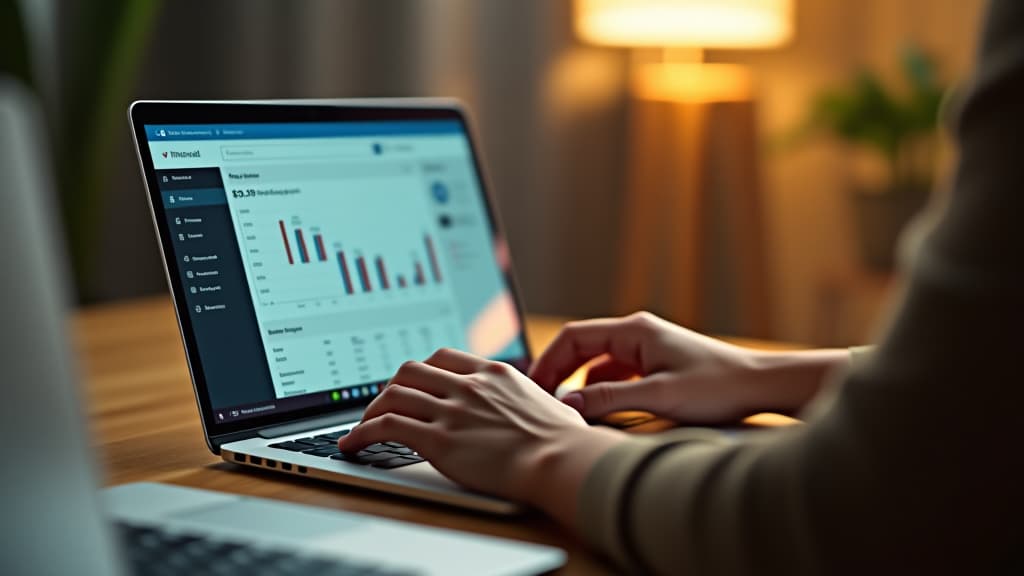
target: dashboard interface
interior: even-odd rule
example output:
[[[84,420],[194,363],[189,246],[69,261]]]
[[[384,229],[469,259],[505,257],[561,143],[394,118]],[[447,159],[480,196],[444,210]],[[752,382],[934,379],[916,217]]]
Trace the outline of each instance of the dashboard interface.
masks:
[[[516,364],[527,356],[516,306],[506,279],[507,249],[495,234],[465,128],[457,120],[425,120],[144,126],[153,164],[169,240],[164,253],[173,260],[191,325],[215,421],[221,423],[329,404],[363,404],[377,394],[403,361],[425,358],[439,347],[453,347]]]

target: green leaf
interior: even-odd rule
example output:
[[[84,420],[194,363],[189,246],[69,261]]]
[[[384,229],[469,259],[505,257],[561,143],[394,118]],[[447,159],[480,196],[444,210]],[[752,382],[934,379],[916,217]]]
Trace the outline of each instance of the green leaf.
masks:
[[[124,115],[153,22],[160,4],[157,0],[95,0],[82,10],[71,36],[73,72],[67,83],[61,134],[89,134],[88,146],[82,146],[82,139],[72,138],[64,139],[58,155],[65,221],[72,250],[73,266],[81,297],[90,300],[94,266],[111,157],[118,137],[128,134]]]
[[[874,72],[867,70],[860,72],[844,87],[823,92],[813,102],[807,119],[798,134],[807,134],[817,131],[826,131],[844,141],[869,147],[886,156],[890,162],[895,162],[901,148],[908,140],[934,131],[944,91],[938,80],[938,71],[934,60],[918,48],[910,46],[901,55],[901,67],[910,90],[903,98],[885,86]]]
[[[30,86],[32,85],[32,73],[24,22],[18,0],[0,0],[0,74],[15,78]]]

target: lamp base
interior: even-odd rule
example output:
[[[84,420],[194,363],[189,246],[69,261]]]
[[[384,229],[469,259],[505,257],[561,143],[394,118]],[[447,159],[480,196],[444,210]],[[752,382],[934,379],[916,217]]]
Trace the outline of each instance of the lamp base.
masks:
[[[755,133],[755,105],[749,101],[721,102],[697,102],[636,98],[631,103],[631,135],[625,210],[625,240],[621,268],[618,307],[621,314],[646,308],[695,329],[760,337],[770,337],[770,296],[766,257],[768,253],[761,203]]]

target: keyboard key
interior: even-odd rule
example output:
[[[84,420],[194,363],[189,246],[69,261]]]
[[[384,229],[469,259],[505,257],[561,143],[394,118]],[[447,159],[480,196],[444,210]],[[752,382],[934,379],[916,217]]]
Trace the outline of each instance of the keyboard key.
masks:
[[[394,455],[387,453],[373,453],[361,452],[356,455],[357,459],[360,463],[371,463],[380,462],[394,458]]]
[[[302,451],[310,449],[311,446],[307,444],[292,441],[280,442],[282,443],[271,444],[270,447],[282,449],[292,451]]]
[[[383,444],[393,448],[402,448],[406,447],[403,444],[391,441],[387,442],[384,442]]]
[[[356,464],[364,464],[356,454],[351,454],[340,452],[329,457],[332,459],[345,461]]]
[[[315,456],[324,457],[328,457],[340,452],[340,451],[336,445],[327,445],[304,451],[303,453]]]
[[[306,444],[310,446],[322,446],[331,444],[336,443],[329,440],[315,437],[308,437],[294,440],[296,442]]]
[[[128,558],[136,575],[143,576],[153,575],[198,574],[246,575],[271,574],[278,576],[315,574],[319,576],[397,576],[404,573],[356,562],[306,554],[209,538],[205,536],[166,532],[162,530],[117,523],[117,530],[128,552]],[[148,547],[141,547],[144,542]]]
[[[178,549],[182,549],[203,541],[203,539],[197,536],[189,535],[181,535],[183,536],[178,536],[171,539],[167,540],[167,546]]]
[[[390,453],[398,455],[414,455],[415,453],[413,450],[407,447],[403,447],[401,448],[389,448],[387,451]]]
[[[382,444],[373,444],[363,449],[363,451],[370,453],[388,452],[396,449],[389,446]]]
[[[394,457],[393,455],[390,459],[378,462],[373,462],[371,465],[376,468],[391,469],[425,461],[421,458],[416,456],[400,456]]]

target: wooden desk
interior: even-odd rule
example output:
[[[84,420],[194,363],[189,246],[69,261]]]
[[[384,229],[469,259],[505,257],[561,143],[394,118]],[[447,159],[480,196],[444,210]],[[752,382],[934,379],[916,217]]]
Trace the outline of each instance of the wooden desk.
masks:
[[[568,550],[569,562],[559,575],[611,573],[601,560],[549,519],[535,513],[519,518],[498,518],[313,480],[281,475],[229,464],[212,455],[206,447],[172,307],[168,299],[162,297],[85,309],[78,313],[73,322],[85,380],[83,395],[90,409],[92,433],[105,466],[107,484],[149,480],[240,493],[371,514],[402,520],[554,545]],[[562,322],[552,318],[531,318],[528,325],[529,338],[536,350],[542,349],[555,335]]]

